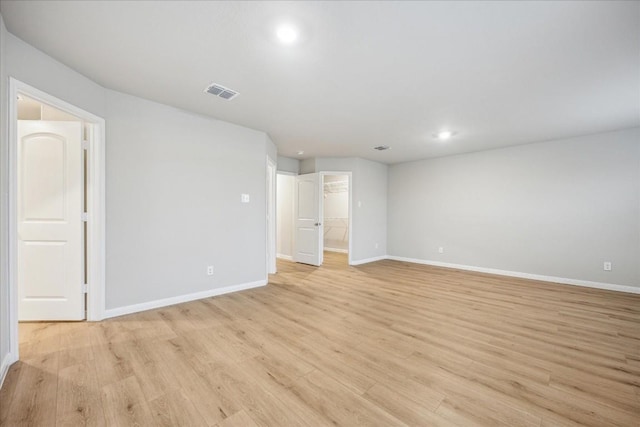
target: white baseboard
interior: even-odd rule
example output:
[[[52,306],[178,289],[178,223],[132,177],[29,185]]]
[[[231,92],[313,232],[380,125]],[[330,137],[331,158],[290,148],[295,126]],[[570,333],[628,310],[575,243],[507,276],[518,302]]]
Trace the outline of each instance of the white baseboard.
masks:
[[[279,254],[276,254],[276,257],[282,259],[290,261],[293,261],[293,257],[289,255],[281,254],[277,253]]]
[[[374,262],[383,260],[388,259],[388,255],[383,255],[381,256],[364,259],[358,260],[352,260],[349,264],[355,266],[359,265]]]
[[[4,358],[3,357],[2,363],[0,366],[0,388],[1,388],[8,372],[10,367],[13,363],[17,361],[17,359],[14,355],[13,353],[7,353]]]
[[[348,253],[348,249],[334,248],[326,247],[326,246],[322,249],[324,249],[324,251],[340,253]]]
[[[269,282],[266,279],[253,282],[212,289],[204,291],[152,301],[111,309],[105,311],[104,319],[120,316],[177,304],[215,296],[235,292],[254,288],[264,286]]]
[[[586,287],[616,291],[629,293],[640,294],[640,287],[613,284],[574,279],[511,271],[450,263],[395,256],[389,256],[387,258],[392,260],[442,267],[471,271],[514,277],[536,280],[555,283]]]

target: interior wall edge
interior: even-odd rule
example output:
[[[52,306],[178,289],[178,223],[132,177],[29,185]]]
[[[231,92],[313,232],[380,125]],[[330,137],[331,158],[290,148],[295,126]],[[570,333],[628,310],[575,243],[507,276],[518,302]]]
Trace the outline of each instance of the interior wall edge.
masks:
[[[11,363],[16,362],[15,357],[11,352],[11,328],[9,318],[9,301],[10,295],[9,290],[8,261],[9,233],[8,217],[9,175],[8,126],[8,87],[6,46],[8,33],[3,17],[0,13],[0,359],[2,363],[0,367],[0,388]]]

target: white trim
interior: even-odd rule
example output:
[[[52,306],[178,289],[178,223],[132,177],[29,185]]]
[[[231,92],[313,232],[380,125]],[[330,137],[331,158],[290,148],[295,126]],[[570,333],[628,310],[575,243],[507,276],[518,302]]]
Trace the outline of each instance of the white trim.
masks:
[[[104,119],[37,89],[14,78],[9,77],[8,110],[9,117],[8,126],[9,172],[9,213],[8,234],[9,238],[8,257],[9,283],[9,318],[10,352],[17,361],[19,357],[18,330],[17,249],[17,220],[16,216],[17,192],[17,95],[22,94],[46,104],[53,106],[85,121],[89,128],[91,137],[88,161],[89,169],[87,177],[87,199],[89,218],[87,229],[87,276],[88,280],[87,305],[87,320],[94,321],[103,319],[105,296],[105,142],[105,123]]]
[[[106,224],[105,220],[106,200],[106,167],[105,163],[106,155],[106,149],[105,124],[102,118],[99,123],[93,123],[89,125],[89,140],[90,148],[87,153],[87,205],[88,217],[86,242],[87,252],[87,321],[102,321],[105,308],[106,294]]]
[[[381,256],[373,257],[360,260],[353,260],[348,264],[355,266],[369,263],[388,259],[388,255],[383,255]]]
[[[388,259],[398,261],[449,268],[513,277],[570,285],[608,290],[638,294],[640,294],[640,287],[629,286],[567,278],[511,271],[497,269],[433,261],[395,256],[387,256]]]
[[[10,352],[5,355],[5,356],[0,367],[0,388],[1,388],[11,365],[18,360],[18,358],[14,356],[14,354]]]
[[[178,304],[224,294],[250,289],[264,286],[269,282],[266,280],[260,280],[258,281],[212,289],[204,291],[146,302],[117,308],[105,310],[104,314],[104,318],[110,318],[139,312]]]
[[[278,253],[276,256],[278,257],[276,258],[285,259],[283,260],[293,261],[293,257],[292,256]]]
[[[345,253],[345,254],[349,252],[348,249],[336,248],[332,248],[324,246],[324,251],[340,253]]]
[[[266,158],[266,204],[265,208],[266,216],[266,272],[265,276],[268,280],[268,274],[274,274],[277,272],[276,259],[277,246],[276,215],[276,209],[277,199],[276,195],[277,177],[277,163],[267,155]]]

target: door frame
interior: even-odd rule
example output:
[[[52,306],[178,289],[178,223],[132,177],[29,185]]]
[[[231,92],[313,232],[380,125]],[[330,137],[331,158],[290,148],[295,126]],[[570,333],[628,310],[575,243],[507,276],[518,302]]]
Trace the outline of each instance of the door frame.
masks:
[[[9,311],[10,333],[10,348],[11,362],[19,360],[18,329],[18,289],[17,274],[18,266],[17,179],[18,168],[17,159],[17,96],[23,95],[54,107],[82,119],[88,127],[88,140],[86,182],[86,200],[88,215],[86,239],[87,257],[86,266],[87,284],[86,321],[98,321],[104,319],[105,305],[105,210],[106,206],[105,191],[105,123],[104,119],[57,98],[10,76],[9,80],[8,103],[8,170],[9,174],[8,181],[8,240]]]
[[[352,234],[352,227],[353,221],[352,208],[353,192],[352,188],[353,174],[351,171],[320,171],[321,183],[322,187],[320,191],[324,192],[324,175],[345,175],[349,177],[348,180],[348,220],[348,265],[352,265],[352,245],[353,241]],[[320,213],[323,225],[322,245],[321,246],[324,252],[324,203],[322,203],[320,207],[321,212]],[[323,197],[321,199],[323,202]]]
[[[276,205],[277,200],[276,195],[277,163],[267,155],[266,162],[266,205],[265,207],[266,213],[266,278],[268,282],[269,274],[277,273],[276,262],[277,243],[276,226]]]

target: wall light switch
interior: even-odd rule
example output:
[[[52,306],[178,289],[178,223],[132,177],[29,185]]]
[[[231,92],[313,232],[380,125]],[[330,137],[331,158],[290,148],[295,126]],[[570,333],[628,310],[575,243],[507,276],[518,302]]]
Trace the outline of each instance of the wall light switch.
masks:
[[[248,194],[242,194],[241,197],[241,202],[244,203],[249,203],[250,201],[250,195]]]

